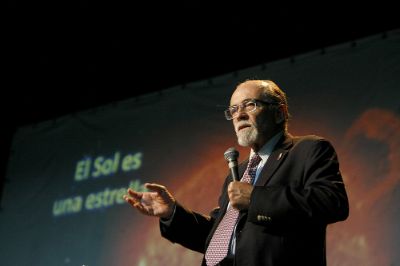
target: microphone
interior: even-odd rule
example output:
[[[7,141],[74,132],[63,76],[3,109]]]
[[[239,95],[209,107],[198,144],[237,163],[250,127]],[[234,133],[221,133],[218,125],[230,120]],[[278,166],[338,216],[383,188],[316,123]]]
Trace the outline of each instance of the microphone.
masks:
[[[239,152],[233,147],[231,147],[226,150],[224,154],[225,159],[228,161],[229,169],[230,167],[232,177],[234,181],[239,181],[238,166],[238,162],[237,160],[239,156]]]

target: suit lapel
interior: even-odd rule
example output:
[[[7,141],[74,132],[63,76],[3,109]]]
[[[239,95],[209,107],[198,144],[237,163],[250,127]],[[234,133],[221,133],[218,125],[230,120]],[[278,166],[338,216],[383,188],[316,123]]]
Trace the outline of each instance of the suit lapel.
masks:
[[[264,186],[271,178],[274,173],[285,159],[288,153],[289,149],[293,144],[293,140],[291,135],[289,134],[285,134],[287,135],[282,136],[281,140],[278,142],[274,150],[269,157],[261,172],[259,177],[255,185],[256,186]]]
[[[273,174],[279,166],[285,159],[289,149],[293,144],[292,136],[289,134],[284,134],[275,147],[274,151],[272,152],[263,168],[257,181],[255,185],[258,186],[264,186],[269,180]],[[229,202],[227,191],[227,186],[224,192],[222,204],[220,207],[223,212],[217,220],[219,221],[225,213]],[[249,159],[248,159],[240,164],[238,169],[239,177],[242,177],[246,169]],[[232,177],[230,175],[228,184],[232,181]]]
[[[273,174],[279,166],[285,159],[287,155],[289,149],[293,144],[292,136],[289,134],[285,134],[280,140],[277,144],[274,150],[269,157],[260,174],[255,186],[264,186],[269,180]],[[227,192],[227,187],[225,187],[224,193],[222,197],[223,198],[222,203],[220,207],[220,213],[215,222],[213,227],[212,232],[207,240],[207,246],[217,226],[226,212],[227,207],[229,203],[229,200]],[[238,173],[239,171],[239,177],[242,177],[246,169],[249,159],[246,160],[239,165]],[[242,218],[248,213],[241,210],[239,218],[239,221],[243,220]],[[227,185],[232,181],[232,176],[230,176]]]

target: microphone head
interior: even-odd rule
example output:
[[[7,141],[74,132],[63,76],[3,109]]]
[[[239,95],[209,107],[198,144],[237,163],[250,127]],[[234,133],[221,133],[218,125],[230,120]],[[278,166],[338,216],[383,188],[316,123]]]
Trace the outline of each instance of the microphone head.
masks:
[[[239,156],[239,152],[233,147],[228,148],[225,152],[224,155],[224,156],[227,161],[237,161],[237,160]]]

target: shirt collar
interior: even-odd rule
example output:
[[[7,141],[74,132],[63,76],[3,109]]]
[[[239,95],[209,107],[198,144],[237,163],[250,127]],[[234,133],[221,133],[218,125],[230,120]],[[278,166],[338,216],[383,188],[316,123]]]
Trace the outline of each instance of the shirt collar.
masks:
[[[283,131],[281,131],[274,136],[265,144],[264,144],[258,152],[259,156],[262,158],[262,162],[263,161],[267,160],[269,156],[272,152],[275,146],[283,134]],[[251,148],[250,157],[251,158],[255,152]]]

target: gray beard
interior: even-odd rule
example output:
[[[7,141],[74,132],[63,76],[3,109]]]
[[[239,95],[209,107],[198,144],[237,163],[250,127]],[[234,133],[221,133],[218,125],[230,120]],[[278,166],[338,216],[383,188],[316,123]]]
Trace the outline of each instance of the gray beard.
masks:
[[[238,144],[244,147],[247,147],[253,145],[256,141],[258,137],[258,132],[257,128],[253,127],[251,127],[243,129],[238,132],[237,131]]]

